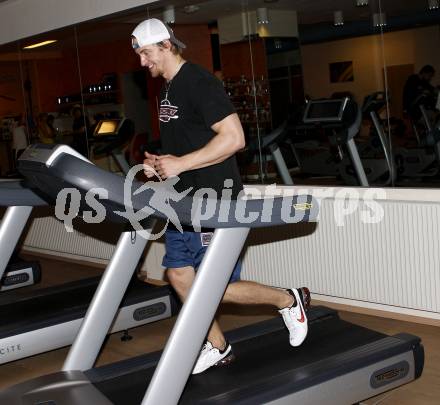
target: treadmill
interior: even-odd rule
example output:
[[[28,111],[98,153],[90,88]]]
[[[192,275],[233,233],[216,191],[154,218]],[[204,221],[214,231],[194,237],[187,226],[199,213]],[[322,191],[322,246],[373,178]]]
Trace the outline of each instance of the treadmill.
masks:
[[[341,99],[331,99],[309,100],[306,105],[301,117],[301,122],[293,125],[287,124],[286,131],[292,133],[289,140],[300,169],[306,173],[321,175],[338,175],[351,181],[352,174],[344,174],[348,166],[353,168],[355,178],[358,184],[363,187],[369,187],[369,182],[355,143],[354,138],[359,132],[362,120],[362,113],[355,102],[346,96]],[[311,146],[308,142],[314,135],[310,136],[310,131],[314,131],[324,130],[331,144],[337,151],[333,154],[325,148],[325,152],[320,152],[313,158],[308,157],[307,161],[302,159],[301,149],[316,151],[316,143]],[[278,153],[273,156],[278,168],[286,167],[283,155]],[[282,175],[283,181],[290,185],[294,184],[290,176]],[[279,169],[281,175],[284,169]],[[319,166],[314,168],[314,163]]]
[[[210,212],[219,213],[221,201],[187,197],[181,198],[170,190],[165,194],[159,184],[132,182],[130,203],[124,205],[124,194],[127,190],[121,177],[99,169],[67,147],[48,145],[33,145],[26,150],[19,161],[19,170],[37,187],[45,188],[53,197],[66,186],[79,188],[83,198],[89,189],[98,185],[108,190],[109,199],[103,201],[107,210],[107,220],[119,221],[124,218],[114,212],[150,208],[151,218],[167,218],[163,211],[152,208],[157,198],[167,197],[168,207],[174,210],[182,224],[200,223],[202,227],[216,228],[212,241],[202,262],[193,285],[163,352],[138,357],[99,368],[92,368],[131,275],[112,263],[123,254],[131,257],[140,255],[147,242],[143,237],[129,238],[123,235],[118,243],[114,258],[107,268],[75,341],[60,372],[18,384],[0,392],[0,402],[10,405],[137,404],[147,405],[168,404],[253,404],[258,403],[351,404],[407,383],[419,377],[423,368],[423,347],[418,337],[406,334],[388,336],[342,321],[335,311],[320,307],[309,310],[310,334],[302,346],[293,349],[289,344],[287,334],[279,318],[236,330],[228,334],[238,359],[226,367],[210,369],[202,374],[191,376],[191,372],[235,264],[251,227],[264,227],[317,220],[318,204],[311,196],[303,195],[284,197],[273,197],[269,223],[264,199],[241,199],[230,202],[231,210],[225,215],[208,218],[192,208],[211,206]],[[245,215],[246,225],[236,220],[237,210]],[[151,231],[147,218],[144,228]]]
[[[35,261],[26,261],[14,258],[14,251],[21,233],[21,223],[25,224],[31,211],[26,207],[14,207],[17,196],[29,200],[29,205],[45,205],[46,203],[39,197],[29,190],[23,191],[24,186],[22,181],[18,180],[0,180],[0,206],[8,206],[0,221],[0,292],[7,291],[35,284],[41,280],[41,269],[39,263]],[[14,218],[22,217],[17,222]],[[17,228],[17,232],[13,231]]]
[[[74,341],[91,300],[100,280],[98,276],[40,289],[18,289],[0,294],[0,317],[2,321],[0,325],[0,364],[9,362],[69,345]],[[131,339],[128,333],[129,329],[172,316],[178,312],[179,306],[178,300],[169,286],[155,286],[144,282],[133,276],[128,290],[115,317],[110,333],[124,331],[123,340]],[[52,205],[55,200],[42,191],[34,190],[22,180],[2,183],[0,187],[0,205],[8,207],[0,225],[0,280],[5,269],[31,214],[33,207]],[[104,153],[110,153],[119,144],[117,139],[111,139],[111,142],[103,143],[102,139],[99,146]],[[140,258],[135,262],[121,262],[120,267],[133,266],[137,269]],[[118,130],[124,129],[124,125],[117,125]],[[129,119],[122,122],[129,123]]]
[[[310,127],[323,127],[330,131],[332,134],[329,138],[331,144],[336,146],[340,160],[338,171],[340,174],[344,163],[349,160],[352,164],[355,172],[356,177],[360,186],[368,187],[369,183],[364,169],[355,143],[354,138],[358,133],[362,122],[362,114],[356,103],[349,96],[341,99],[334,99],[312,100],[308,102],[304,114],[302,126]]]

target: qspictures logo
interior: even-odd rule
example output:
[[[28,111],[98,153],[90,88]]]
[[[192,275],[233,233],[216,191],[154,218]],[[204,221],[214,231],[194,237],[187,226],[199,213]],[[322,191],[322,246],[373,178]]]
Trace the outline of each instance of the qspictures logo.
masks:
[[[178,215],[171,205],[171,201],[177,202],[183,199],[192,189],[179,194],[173,186],[180,180],[177,176],[163,181],[153,167],[140,164],[131,168],[125,179],[124,186],[124,203],[125,211],[114,211],[113,213],[127,219],[135,230],[143,237],[150,240],[160,239],[170,222],[179,230],[183,231]],[[68,232],[73,232],[73,219],[79,215],[82,199],[81,193],[75,188],[65,188],[58,193],[55,210],[56,217],[64,222],[65,227]],[[109,191],[103,188],[93,188],[85,194],[85,202],[92,210],[84,210],[81,215],[86,223],[102,223],[106,218],[107,212],[105,206],[99,201],[109,199]],[[160,213],[166,222],[164,227],[155,233],[150,229],[145,229],[142,224],[156,212]],[[137,189],[133,190],[134,181],[137,174],[147,169],[153,173],[159,182],[148,181]],[[148,204],[139,210],[135,211],[133,205],[132,197],[143,193],[147,195]]]
[[[125,218],[140,235],[151,240],[155,240],[161,237],[170,223],[177,229],[183,231],[182,220],[186,224],[191,223],[195,231],[200,231],[207,222],[213,219],[219,224],[235,221],[247,227],[258,221],[270,225],[273,221],[286,224],[307,221],[311,212],[317,212],[320,199],[333,199],[333,215],[337,226],[344,226],[346,219],[359,210],[362,223],[373,224],[382,221],[385,212],[379,201],[387,198],[384,189],[368,189],[361,196],[356,189],[303,189],[280,187],[275,184],[256,187],[248,187],[239,194],[237,200],[232,199],[233,180],[229,179],[224,181],[224,186],[220,196],[214,189],[204,188],[196,190],[192,198],[187,195],[194,190],[190,188],[182,192],[178,192],[175,187],[179,180],[177,176],[162,181],[152,167],[147,170],[153,172],[160,182],[149,181],[141,184],[135,180],[137,173],[145,170],[146,166],[140,164],[133,167],[128,173],[124,182],[124,210],[113,210],[112,214]],[[85,195],[85,204],[79,191],[75,188],[65,188],[58,193],[55,212],[57,218],[63,222],[67,231],[73,232],[72,220],[80,213],[80,207],[86,205],[90,210],[82,210],[82,218],[87,223],[102,223],[106,218],[108,208],[101,201],[110,199],[108,190],[101,188],[90,189]],[[155,232],[144,224],[158,216],[166,222],[164,226]],[[258,209],[250,201],[259,200]],[[140,209],[134,209],[142,204],[146,204]],[[309,195],[314,197],[311,201]]]

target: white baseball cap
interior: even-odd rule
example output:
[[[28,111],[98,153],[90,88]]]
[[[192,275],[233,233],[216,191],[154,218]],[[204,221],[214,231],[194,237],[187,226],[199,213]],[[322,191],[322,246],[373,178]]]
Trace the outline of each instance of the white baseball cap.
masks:
[[[164,23],[160,20],[155,18],[151,18],[144,21],[139,24],[135,29],[132,34],[132,45],[134,49],[141,48],[148,45],[160,43],[161,41],[168,40],[175,45],[180,48],[186,48],[186,45],[180,41],[175,37],[172,29],[168,25]]]

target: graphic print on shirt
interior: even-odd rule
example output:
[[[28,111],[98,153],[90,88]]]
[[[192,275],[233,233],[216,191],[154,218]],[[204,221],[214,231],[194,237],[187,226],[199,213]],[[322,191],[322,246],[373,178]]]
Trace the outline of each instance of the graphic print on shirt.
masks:
[[[179,108],[176,106],[171,105],[171,104],[167,98],[163,99],[160,104],[159,120],[162,122],[168,122],[172,119],[178,119],[179,117],[177,113]]]

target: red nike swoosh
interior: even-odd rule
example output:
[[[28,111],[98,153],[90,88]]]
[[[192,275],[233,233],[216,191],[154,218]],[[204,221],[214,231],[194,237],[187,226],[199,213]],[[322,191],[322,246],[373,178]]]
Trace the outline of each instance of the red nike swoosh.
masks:
[[[305,315],[303,310],[301,306],[300,305],[301,314],[301,318],[297,319],[299,321],[297,322],[304,323],[305,321]]]

